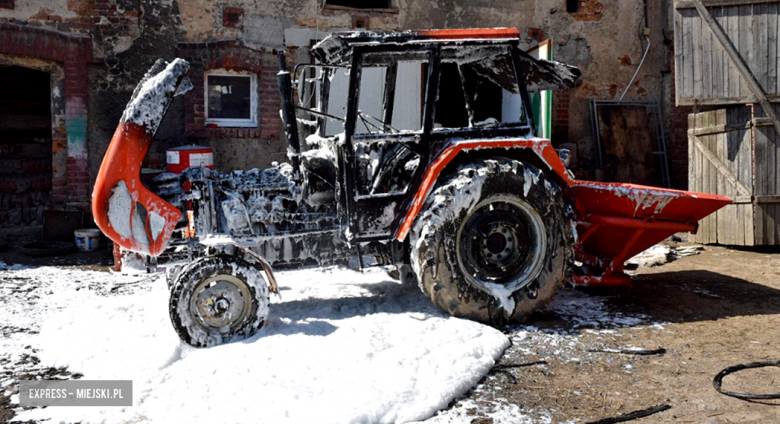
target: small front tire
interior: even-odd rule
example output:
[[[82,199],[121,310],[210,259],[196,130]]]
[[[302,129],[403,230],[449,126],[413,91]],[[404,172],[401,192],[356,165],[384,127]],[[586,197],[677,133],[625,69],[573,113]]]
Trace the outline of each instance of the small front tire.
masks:
[[[201,257],[180,271],[173,282],[169,305],[169,311],[172,324],[179,337],[186,343],[196,347],[209,347],[252,336],[264,325],[269,311],[269,292],[267,284],[261,272],[253,265],[241,258],[225,255]]]

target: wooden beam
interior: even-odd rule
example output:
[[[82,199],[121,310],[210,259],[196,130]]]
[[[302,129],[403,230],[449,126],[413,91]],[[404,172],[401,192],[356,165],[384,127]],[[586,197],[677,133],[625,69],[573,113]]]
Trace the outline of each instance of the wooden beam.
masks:
[[[743,105],[753,103],[757,103],[758,99],[753,95],[747,95],[749,96],[735,97],[691,98],[679,98],[675,106],[718,106]],[[771,94],[766,96],[771,103],[780,103],[780,95]]]
[[[688,132],[691,135],[701,136],[708,135],[723,133],[731,131],[735,131],[749,129],[752,127],[751,122],[747,122],[743,124],[725,124],[717,125],[710,127],[689,129]],[[758,119],[767,119],[765,118],[755,118]],[[769,123],[765,125],[772,125]]]
[[[730,41],[720,25],[714,20],[701,0],[691,0],[694,4],[703,21],[720,43],[750,90],[756,97],[761,105],[763,110],[766,115],[773,123],[776,133],[780,134],[780,120],[762,88]]]
[[[771,126],[773,125],[772,121],[768,118],[762,117],[754,117],[752,121],[753,122],[753,126],[758,127],[767,126]]]
[[[735,6],[739,6],[772,3],[780,3],[780,0],[702,0],[703,4],[707,7]],[[674,3],[674,9],[685,9],[696,8],[694,1],[688,0],[683,1],[678,1]]]
[[[780,195],[761,195],[757,196],[754,196],[754,203],[759,204],[780,203]]]

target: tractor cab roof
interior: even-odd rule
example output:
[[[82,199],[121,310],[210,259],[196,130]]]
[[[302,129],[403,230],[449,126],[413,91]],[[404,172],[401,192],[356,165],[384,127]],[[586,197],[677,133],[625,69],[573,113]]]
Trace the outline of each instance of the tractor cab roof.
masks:
[[[442,54],[442,60],[447,61],[452,60],[462,62],[472,51],[476,56],[495,55],[501,53],[495,49],[485,50],[491,46],[513,44],[520,42],[520,31],[516,28],[494,28],[488,29],[409,30],[405,31],[358,31],[333,33],[315,45],[313,49],[313,54],[321,64],[336,66],[349,66],[352,55],[356,48],[385,51],[399,60],[398,53],[407,52],[411,55],[419,54],[421,48],[433,45],[449,46]],[[521,69],[526,79],[528,91],[535,91],[574,87],[582,73],[578,68],[557,62],[539,59],[533,57],[518,48]],[[451,50],[449,55],[446,50]]]

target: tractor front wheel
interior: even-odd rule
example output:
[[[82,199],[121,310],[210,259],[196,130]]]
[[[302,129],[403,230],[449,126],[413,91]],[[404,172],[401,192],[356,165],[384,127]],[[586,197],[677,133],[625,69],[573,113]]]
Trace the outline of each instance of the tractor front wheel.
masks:
[[[170,318],[175,330],[183,341],[195,347],[209,347],[248,337],[256,333],[265,323],[269,310],[269,290],[261,272],[254,266],[242,258],[226,255],[201,257],[181,270],[175,278],[172,286],[169,306]]]
[[[411,262],[422,290],[437,306],[452,315],[495,325],[526,320],[534,310],[548,303],[559,285],[565,281],[571,258],[572,235],[571,208],[565,203],[560,188],[537,168],[521,162],[501,158],[484,160],[461,166],[456,173],[436,186],[430,195],[412,230],[411,239]]]

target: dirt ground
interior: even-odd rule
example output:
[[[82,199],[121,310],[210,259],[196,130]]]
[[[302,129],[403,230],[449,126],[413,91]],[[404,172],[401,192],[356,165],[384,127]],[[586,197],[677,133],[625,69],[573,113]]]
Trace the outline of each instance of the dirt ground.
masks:
[[[495,369],[468,398],[479,405],[494,402],[519,404],[531,417],[546,422],[589,422],[667,403],[672,409],[633,422],[662,423],[780,423],[780,401],[744,401],[718,394],[713,388],[712,379],[724,367],[746,362],[780,360],[780,253],[777,249],[758,251],[730,249],[707,245],[701,255],[684,257],[659,267],[640,268],[631,288],[593,288],[577,289],[594,296],[607,296],[609,311],[620,316],[641,317],[643,325],[615,325],[616,329],[571,328],[573,324],[550,312],[536,315],[529,324],[556,338],[548,339],[534,337],[522,339],[505,352],[501,362],[511,368]],[[724,389],[740,392],[780,393],[780,366],[739,372],[724,378]],[[589,351],[597,349],[619,349],[627,346],[654,349],[661,347],[667,350],[665,354],[642,356]],[[528,364],[536,361],[547,363],[511,369],[512,364]],[[474,423],[489,424],[491,419],[480,419],[477,412]]]
[[[743,250],[708,245],[700,255],[684,257],[662,266],[638,269],[632,288],[569,288],[558,294],[555,308],[537,313],[528,324],[503,329],[513,344],[504,354],[498,367],[464,398],[456,400],[450,407],[475,424],[495,424],[509,422],[489,417],[485,412],[499,405],[517,406],[534,422],[570,422],[585,423],[659,405],[671,405],[669,410],[632,422],[657,423],[780,423],[780,401],[748,402],[724,396],[713,390],[712,379],[724,367],[745,362],[780,360],[780,250]],[[780,367],[742,371],[725,379],[724,386],[727,390],[764,393],[780,393]],[[77,254],[61,259],[62,265],[105,266],[110,260],[110,250],[106,248],[92,255]],[[46,375],[69,376],[65,369],[38,369],[33,366],[38,359],[31,356],[29,365],[19,364],[17,378],[39,378]],[[665,349],[667,353],[643,356],[592,351],[628,348]],[[13,248],[0,254],[0,260],[10,264],[44,260],[22,258]],[[0,423],[12,417],[7,398],[0,396]],[[599,310],[588,320],[589,299],[599,299]],[[585,310],[567,316],[567,308]],[[24,330],[4,327],[3,333]]]

